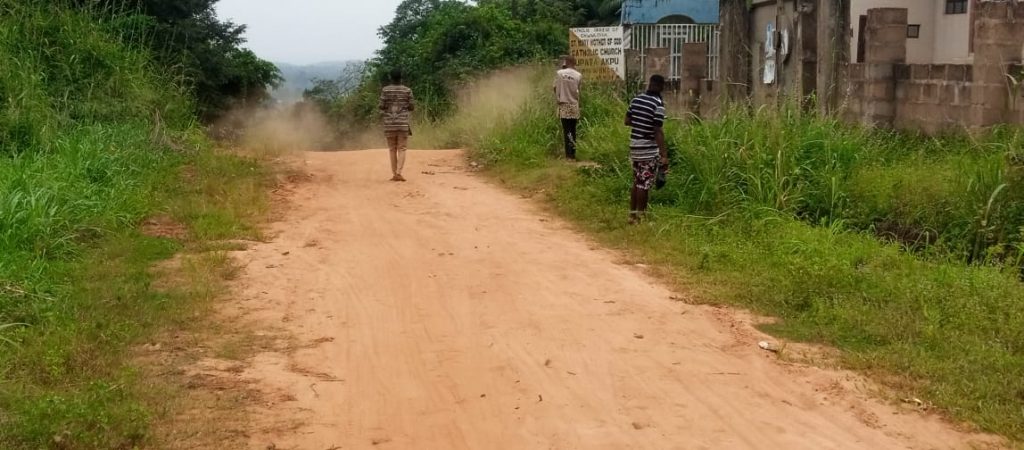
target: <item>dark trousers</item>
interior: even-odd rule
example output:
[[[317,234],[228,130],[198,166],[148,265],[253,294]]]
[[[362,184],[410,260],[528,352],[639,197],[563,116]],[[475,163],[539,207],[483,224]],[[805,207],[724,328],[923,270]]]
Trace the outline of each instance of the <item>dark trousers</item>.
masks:
[[[566,119],[564,117],[561,121],[563,132],[566,159],[576,159],[576,151],[577,133],[578,119]]]

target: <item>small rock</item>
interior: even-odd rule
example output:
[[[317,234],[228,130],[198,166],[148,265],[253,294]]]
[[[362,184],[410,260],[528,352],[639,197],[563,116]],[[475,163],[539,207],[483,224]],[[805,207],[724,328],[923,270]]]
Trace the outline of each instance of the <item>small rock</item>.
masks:
[[[763,350],[775,353],[779,353],[779,348],[774,344],[770,343],[766,341],[762,341],[757,345]]]
[[[644,339],[644,335],[640,334],[635,334],[632,336],[636,339]]]

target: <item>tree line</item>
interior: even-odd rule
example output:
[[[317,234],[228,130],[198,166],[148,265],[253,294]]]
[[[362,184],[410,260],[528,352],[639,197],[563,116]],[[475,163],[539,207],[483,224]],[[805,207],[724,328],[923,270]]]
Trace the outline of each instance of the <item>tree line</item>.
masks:
[[[408,85],[416,92],[421,113],[432,119],[442,117],[454,109],[454,91],[460,82],[483,72],[526,62],[551,59],[568,52],[568,28],[575,26],[594,26],[618,23],[622,0],[482,0],[472,3],[455,0],[405,0],[398,7],[393,21],[379,29],[378,35],[385,45],[366,65],[355,88],[337,89],[339,85],[352,85],[334,80],[321,80],[317,86],[307,91],[304,97],[340,121],[374,118],[378,91],[387,73],[393,68],[401,68]]]
[[[106,21],[118,35],[136,38],[151,49],[157,63],[169,73],[175,75],[190,89],[196,100],[196,113],[206,120],[213,120],[232,108],[260,104],[268,99],[270,89],[282,80],[275,65],[258,57],[250,50],[243,48],[245,26],[219,20],[214,7],[218,0],[66,0],[70,6],[85,10]]]

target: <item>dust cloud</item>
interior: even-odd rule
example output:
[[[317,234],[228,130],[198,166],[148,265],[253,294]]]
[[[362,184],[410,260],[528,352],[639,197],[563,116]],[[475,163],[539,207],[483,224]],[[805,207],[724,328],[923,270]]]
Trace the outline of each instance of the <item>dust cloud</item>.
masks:
[[[307,104],[299,103],[286,107],[263,109],[238,109],[230,112],[214,125],[211,130],[215,137],[223,141],[227,141],[252,153],[269,156],[277,156],[292,152],[331,149],[335,143],[335,135],[328,119],[315,108]]]
[[[471,146],[495,130],[509,125],[516,115],[537,92],[537,87],[546,73],[545,68],[531,65],[500,70],[459,86],[455,88],[457,109],[452,116],[437,123],[420,123],[415,126],[411,145],[418,148],[459,148]]]
[[[299,151],[326,151],[383,148],[386,144],[379,124],[373,121],[333,119],[324,114],[314,104],[300,102],[289,106],[265,109],[238,109],[227,114],[209,129],[212,136],[223,142],[228,142],[248,153],[273,157]],[[439,121],[419,120],[414,124],[410,147],[422,149],[457,148],[470,147],[497,129],[509,125],[517,113],[537,92],[537,86],[545,72],[538,66],[522,66],[498,71],[460,85],[455,88],[457,108],[452,115]]]

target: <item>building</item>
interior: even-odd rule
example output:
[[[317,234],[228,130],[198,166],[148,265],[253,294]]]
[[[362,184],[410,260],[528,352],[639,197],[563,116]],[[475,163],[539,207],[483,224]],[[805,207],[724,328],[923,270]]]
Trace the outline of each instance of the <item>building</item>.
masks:
[[[851,0],[850,6],[852,33],[850,56],[851,62],[860,63],[865,62],[865,28],[867,24],[867,11],[871,9],[891,7],[906,8],[908,12],[907,41],[907,64],[970,64],[973,60],[973,25],[977,0]]]
[[[625,49],[635,56],[632,70],[627,66],[627,73],[638,74],[658,73],[677,83],[682,77],[681,66],[685,44],[706,43],[705,57],[708,62],[706,76],[710,79],[716,79],[718,63],[717,39],[719,16],[719,0],[625,0],[622,6],[621,21],[624,29]]]
[[[719,1],[715,0],[624,0],[622,7],[622,25],[649,24],[717,24],[719,20]]]
[[[804,108],[867,125],[912,130],[933,134],[982,129],[999,124],[1024,124],[1024,74],[1024,0],[722,0],[721,51],[730,58],[720,58],[720,81],[700,84],[702,105],[721,99],[751,103],[758,106],[801,104]]]

